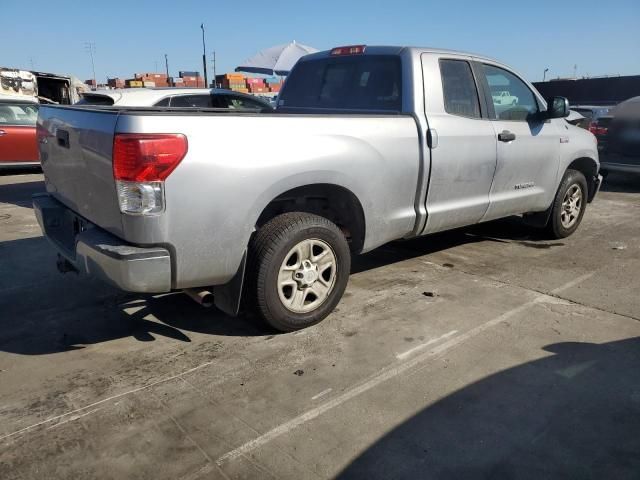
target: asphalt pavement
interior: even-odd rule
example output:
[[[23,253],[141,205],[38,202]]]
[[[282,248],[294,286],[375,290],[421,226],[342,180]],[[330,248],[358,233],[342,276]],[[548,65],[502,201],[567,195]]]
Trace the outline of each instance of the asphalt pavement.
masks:
[[[0,479],[137,478],[141,479],[340,478],[638,478],[640,460],[640,178],[611,174],[574,236],[551,242],[512,218],[411,241],[393,243],[356,259],[345,297],[335,313],[316,327],[290,334],[276,334],[250,315],[232,319],[213,309],[202,308],[181,293],[149,297],[123,293],[91,279],[56,272],[54,251],[42,236],[30,205],[31,194],[44,190],[42,174],[0,175]]]

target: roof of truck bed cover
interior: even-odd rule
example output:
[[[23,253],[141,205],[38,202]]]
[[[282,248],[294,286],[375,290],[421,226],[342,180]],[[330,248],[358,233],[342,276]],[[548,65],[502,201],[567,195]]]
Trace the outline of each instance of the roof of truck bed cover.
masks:
[[[493,62],[499,63],[497,60],[480,54],[469,52],[429,47],[401,46],[389,46],[367,45],[362,45],[365,46],[364,55],[370,54],[375,55],[399,55],[404,51],[408,51],[418,53],[427,53],[444,54],[471,57],[486,60]],[[310,54],[302,57],[302,61],[310,60],[316,58],[323,58],[331,56],[332,49]],[[337,46],[333,48],[341,48]]]

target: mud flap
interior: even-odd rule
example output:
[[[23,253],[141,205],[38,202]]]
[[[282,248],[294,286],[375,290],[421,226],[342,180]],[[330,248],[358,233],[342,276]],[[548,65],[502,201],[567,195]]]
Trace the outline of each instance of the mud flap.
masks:
[[[213,287],[214,301],[215,306],[226,314],[234,317],[238,315],[240,308],[242,296],[242,290],[244,282],[244,277],[246,265],[247,251],[245,250],[240,264],[236,273],[229,282],[223,285]]]
[[[528,213],[523,215],[523,219],[526,225],[536,228],[544,228],[548,223],[551,216],[553,205],[553,203],[548,209],[542,212]]]

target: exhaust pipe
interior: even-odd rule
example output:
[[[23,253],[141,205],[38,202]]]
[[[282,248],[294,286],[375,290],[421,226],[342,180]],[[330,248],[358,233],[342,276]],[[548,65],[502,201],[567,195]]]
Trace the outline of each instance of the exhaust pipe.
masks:
[[[212,292],[204,288],[192,288],[190,289],[185,289],[182,291],[186,294],[196,302],[206,308],[211,308],[214,304],[214,297]]]

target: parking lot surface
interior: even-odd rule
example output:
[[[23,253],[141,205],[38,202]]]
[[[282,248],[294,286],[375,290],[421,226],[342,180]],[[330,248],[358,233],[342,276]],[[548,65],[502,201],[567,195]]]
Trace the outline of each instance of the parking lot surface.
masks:
[[[339,309],[320,325],[294,334],[276,334],[251,317],[229,318],[214,310],[204,309],[181,293],[148,297],[123,293],[90,279],[56,272],[54,252],[42,236],[30,206],[30,195],[44,189],[42,174],[0,175],[0,478],[145,478],[483,478],[638,478],[640,456],[640,179],[611,174],[576,234],[564,240],[546,241],[514,218],[416,240],[391,244],[354,260],[353,275]]]

